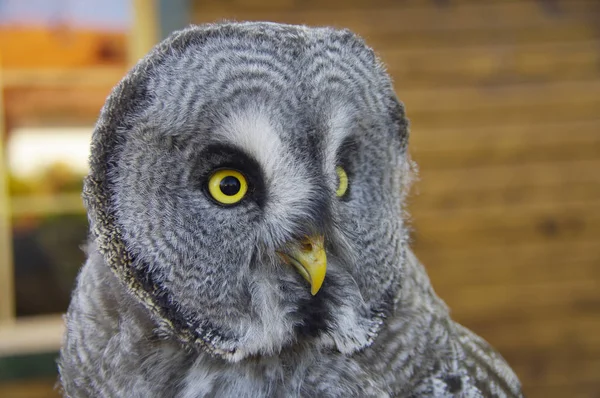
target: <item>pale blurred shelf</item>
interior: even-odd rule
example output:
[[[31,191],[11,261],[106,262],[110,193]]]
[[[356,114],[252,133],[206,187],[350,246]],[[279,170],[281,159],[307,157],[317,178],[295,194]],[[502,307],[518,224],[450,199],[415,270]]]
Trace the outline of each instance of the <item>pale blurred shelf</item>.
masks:
[[[75,86],[80,87],[102,87],[115,85],[123,76],[126,71],[126,67],[97,67],[93,68],[74,68],[68,69],[64,68],[30,69],[3,69],[3,84],[4,88],[29,87],[46,87],[50,88]]]
[[[65,193],[63,194],[36,196],[22,195],[10,197],[10,208],[12,216],[38,215],[59,214],[85,214],[85,210],[80,193]]]
[[[12,321],[0,322],[0,357],[33,354],[58,351],[61,345],[63,333],[65,329],[63,319],[61,314],[24,317],[19,317]]]

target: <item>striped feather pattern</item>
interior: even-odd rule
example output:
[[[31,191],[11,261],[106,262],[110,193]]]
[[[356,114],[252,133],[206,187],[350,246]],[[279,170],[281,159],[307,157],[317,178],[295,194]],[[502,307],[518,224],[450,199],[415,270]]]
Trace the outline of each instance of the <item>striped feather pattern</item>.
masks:
[[[397,396],[520,397],[519,382],[501,357],[482,340],[451,320],[445,304],[434,294],[425,271],[409,249],[403,202],[411,176],[411,163],[407,156],[408,122],[385,71],[371,49],[349,31],[263,23],[228,23],[187,28],[160,44],[130,72],[109,96],[94,132],[90,172],[83,192],[92,230],[88,260],[80,274],[67,317],[67,331],[59,365],[65,395],[75,397],[164,396],[191,397],[233,396],[388,397]],[[326,239],[327,276],[320,292],[313,298],[301,276],[278,258],[275,252],[311,234],[322,234]],[[246,175],[250,188],[246,198],[234,206],[220,206],[207,195],[205,180],[218,168],[235,168]],[[346,169],[351,183],[347,196],[335,197],[337,165]]]

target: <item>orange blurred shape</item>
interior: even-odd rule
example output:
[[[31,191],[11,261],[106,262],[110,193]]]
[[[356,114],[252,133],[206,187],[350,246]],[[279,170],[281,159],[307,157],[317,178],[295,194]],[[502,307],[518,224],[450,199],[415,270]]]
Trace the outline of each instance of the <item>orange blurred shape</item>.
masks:
[[[87,30],[72,28],[67,25],[56,25],[51,27],[33,26],[0,26],[0,50],[3,68],[68,68],[89,67],[103,65],[124,65],[126,61],[126,52],[127,40],[125,32]]]

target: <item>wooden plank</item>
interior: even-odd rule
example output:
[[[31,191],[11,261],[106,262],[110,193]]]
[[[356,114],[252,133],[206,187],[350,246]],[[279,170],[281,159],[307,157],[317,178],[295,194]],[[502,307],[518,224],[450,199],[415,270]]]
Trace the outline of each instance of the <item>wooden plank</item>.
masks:
[[[417,250],[416,254],[425,266],[435,287],[449,290],[472,286],[503,285],[517,282],[524,283],[572,281],[599,279],[598,268],[600,261],[600,245],[596,238],[590,241],[564,240],[551,244],[540,242],[532,244],[527,242],[512,244],[482,247],[475,246],[461,249],[429,250]]]
[[[451,212],[462,209],[477,208],[502,207],[508,209],[512,207],[534,203],[545,205],[559,206],[565,203],[581,201],[593,201],[600,197],[600,184],[596,182],[562,181],[558,179],[552,184],[539,186],[533,185],[516,185],[523,181],[516,181],[514,186],[509,186],[486,189],[477,190],[477,181],[470,181],[474,186],[472,191],[458,191],[447,185],[448,190],[435,195],[423,193],[410,196],[407,203],[409,212],[415,214],[427,213],[432,211]],[[445,181],[436,181],[445,186]]]
[[[544,161],[560,161],[596,159],[600,151],[600,119],[591,121],[576,121],[572,123],[538,124],[532,126],[522,125],[500,125],[477,128],[428,130],[412,129],[410,146],[413,158],[424,169],[463,167],[475,167],[502,164],[519,164]]]
[[[448,7],[416,6],[406,6],[397,3],[384,6],[358,9],[342,7],[334,7],[328,2],[320,2],[328,8],[315,7],[316,2],[304,4],[295,2],[286,9],[258,1],[246,8],[242,3],[235,7],[228,2],[210,3],[195,1],[192,13],[192,21],[197,23],[222,19],[284,21],[291,23],[307,23],[321,25],[336,25],[344,21],[349,26],[361,26],[362,30],[372,33],[378,32],[411,33],[426,31],[477,30],[506,30],[522,27],[558,26],[576,21],[584,20],[595,7],[592,1],[561,1],[562,15],[555,17],[543,11],[538,2],[530,1],[503,3],[450,3]]]
[[[411,102],[407,102],[407,108],[408,116],[414,128],[421,128],[434,129],[450,127],[481,127],[496,123],[517,124],[533,124],[545,122],[552,123],[559,123],[583,120],[596,120],[600,106],[600,100],[589,101],[575,97],[569,97],[573,102],[558,103],[550,102],[546,103],[538,102],[524,104],[520,106],[516,104],[512,105],[507,103],[505,107],[463,108],[439,110],[431,110],[423,109],[418,112],[412,109]]]
[[[406,105],[409,117],[413,113],[434,113],[467,110],[472,113],[490,109],[494,110],[498,115],[510,108],[521,108],[525,106],[540,106],[563,105],[574,102],[578,104],[593,103],[597,104],[600,100],[600,78],[586,81],[559,81],[548,83],[528,83],[481,87],[468,86],[456,88],[450,88],[397,90],[400,98]]]
[[[566,358],[571,357],[586,358],[600,356],[600,333],[590,333],[590,331],[600,330],[600,319],[591,311],[585,314],[574,313],[570,311],[559,311],[554,312],[550,309],[542,310],[542,314],[534,313],[517,316],[512,318],[500,316],[484,323],[474,318],[470,319],[462,316],[462,321],[481,335],[501,351],[514,356],[527,354],[533,356],[545,351],[552,351],[554,356]],[[565,322],[565,318],[569,319],[569,322]],[[456,316],[461,318],[460,313]]]
[[[408,116],[414,129],[467,128],[488,126],[492,124],[513,124],[560,123],[576,121],[587,121],[596,120],[600,106],[600,79],[591,81],[561,82],[542,84],[529,84],[507,85],[486,88],[474,87],[461,88],[398,90],[399,97],[405,104]]]
[[[600,174],[596,171],[600,170],[600,160],[582,160],[578,161],[555,162],[551,161],[533,163],[521,165],[507,165],[473,168],[455,168],[446,170],[440,169],[424,169],[420,171],[418,182],[414,182],[413,193],[419,197],[414,200],[415,203],[425,197],[434,198],[449,192],[454,192],[466,195],[472,195],[476,192],[491,191],[498,195],[502,190],[530,187],[554,187],[566,184],[574,185],[578,183],[586,184],[590,183],[595,184],[600,183]]]
[[[566,309],[559,309],[553,313],[551,308],[539,308],[548,315],[540,316],[534,312],[518,314],[518,308],[508,308],[495,319],[488,317],[485,324],[482,320],[473,318],[462,319],[461,323],[466,325],[483,337],[495,347],[506,355],[514,357],[527,356],[533,358],[541,352],[549,352],[554,356],[575,362],[586,359],[600,358],[600,344],[597,336],[600,329],[597,313],[578,314]],[[508,314],[516,312],[511,318]]]
[[[0,356],[7,356],[46,352],[53,352],[58,351],[62,342],[62,338],[64,331],[64,323],[61,315],[47,315],[45,316],[28,317],[18,318],[14,323],[0,323]]]
[[[517,244],[521,242],[539,243],[543,242],[550,243],[568,239],[579,239],[587,241],[598,238],[600,234],[600,202],[583,202],[554,205],[534,203],[521,206],[473,209],[462,209],[451,212],[430,212],[414,213],[412,221],[413,229],[412,235],[414,247],[419,250],[440,250],[446,248],[464,248],[474,246],[492,246],[502,244]]]
[[[600,134],[600,119],[586,121],[577,121],[570,123],[541,123],[533,125],[490,125],[483,128],[454,128],[432,129],[411,129],[410,142],[411,147],[419,153],[468,150],[478,151],[490,146],[498,146],[510,148],[517,145],[525,145],[536,146],[550,144],[564,145],[571,141],[587,144],[594,141]]]
[[[334,26],[347,28],[351,29],[365,38],[369,46],[382,53],[391,48],[412,49],[468,46],[503,45],[509,43],[525,43],[541,45],[545,43],[558,41],[569,42],[578,42],[593,39],[596,33],[592,25],[576,22],[559,24],[555,27],[547,26],[542,26],[532,29],[525,27],[516,27],[506,31],[492,30],[481,30],[475,31],[467,29],[463,30],[441,31],[422,31],[417,34],[388,32],[383,31],[371,32],[368,27],[361,26],[351,21],[343,21]]]
[[[585,356],[600,357],[600,344],[596,335],[592,336],[587,335],[591,331],[600,330],[600,323],[596,311],[589,307],[598,303],[599,299],[588,292],[588,296],[583,296],[574,290],[567,289],[561,292],[566,294],[567,302],[556,307],[549,303],[543,302],[530,307],[527,303],[517,303],[516,298],[505,295],[500,297],[506,302],[503,306],[486,309],[485,305],[498,299],[494,297],[482,296],[477,299],[481,302],[480,308],[467,311],[457,306],[455,295],[447,291],[440,290],[437,294],[451,307],[453,319],[474,331],[499,349],[507,353],[514,351],[526,351],[533,352],[552,349],[557,355],[567,356],[571,354],[584,358]],[[566,319],[573,320],[569,325],[561,325]],[[578,297],[571,300],[572,294]]]
[[[537,146],[524,142],[507,142],[503,145],[491,146],[484,148],[478,148],[473,150],[425,151],[413,150],[413,158],[421,168],[430,171],[441,169],[461,168],[470,167],[474,168],[501,165],[523,165],[529,163],[545,162],[554,160],[560,162],[591,160],[597,159],[600,152],[600,134],[592,132],[588,134],[579,132],[575,136],[573,140],[566,139],[562,145],[557,142],[548,142],[541,140]]]
[[[555,356],[587,358],[600,356],[600,333],[590,333],[590,331],[600,330],[600,320],[597,315],[591,311],[582,314],[558,309],[557,311],[547,308],[534,313],[516,314],[512,317],[501,316],[482,322],[477,318],[469,318],[457,313],[456,317],[475,330],[499,350],[508,354],[516,352],[516,356],[526,354],[533,356],[545,351],[552,351]],[[569,319],[569,322],[565,322],[565,318]]]
[[[525,358],[518,360],[513,360],[510,362],[514,369],[521,379],[527,381],[527,385],[536,386],[545,386],[562,387],[571,386],[575,384],[582,383],[589,385],[593,383],[597,383],[598,374],[600,374],[600,359],[596,358],[591,358],[579,360],[566,360],[560,357],[553,358],[551,352],[541,356]],[[565,395],[550,395],[560,397],[573,397],[568,393]],[[594,397],[597,395],[589,395],[586,397]],[[527,387],[524,392],[527,394]],[[595,391],[598,391],[597,386]]]
[[[550,15],[554,12],[560,15],[562,11],[566,11],[565,6],[569,6],[569,0],[560,0],[554,1],[554,8],[544,5],[540,5],[531,0],[487,0],[483,2],[479,0],[453,0],[447,3],[435,2],[426,3],[421,0],[404,0],[400,3],[396,0],[375,0],[371,1],[363,0],[304,0],[300,2],[296,0],[229,0],[225,3],[220,0],[196,0],[192,1],[193,11],[222,11],[235,9],[247,11],[251,10],[260,11],[272,10],[283,11],[292,11],[300,9],[307,9],[323,11],[328,10],[358,10],[399,7],[403,8],[422,9],[428,6],[433,9],[437,8],[445,11],[450,8],[474,6],[484,4],[530,3],[530,7],[538,6],[539,11]],[[593,10],[595,4],[591,1],[578,1],[579,6]]]
[[[585,398],[596,397],[600,396],[600,387],[597,381],[587,382],[576,382],[574,381],[560,386],[552,385],[542,385],[538,383],[537,385],[530,385],[527,383],[524,390],[525,396],[529,398],[547,398],[554,397]],[[580,364],[578,363],[569,363],[571,367],[577,369]]]
[[[506,42],[499,45],[469,46],[445,46],[430,48],[404,49],[398,46],[388,48],[377,46],[380,54],[399,87],[421,87],[469,84],[489,84],[503,82],[552,81],[559,76],[563,79],[588,79],[598,76],[598,64],[600,64],[600,53],[597,49],[599,44],[594,40],[577,42],[539,43],[514,43]]]
[[[559,319],[561,314],[570,314],[570,316],[587,316],[597,318],[597,309],[600,304],[600,297],[598,293],[599,280],[595,279],[574,281],[562,281],[538,283],[515,283],[508,285],[465,286],[458,288],[450,289],[446,287],[440,287],[437,291],[441,298],[454,310],[453,314],[458,321],[474,325],[480,330],[485,326],[492,325],[500,319],[506,322],[539,316],[540,311],[556,314]],[[594,325],[600,326],[596,318]]]
[[[595,200],[600,196],[600,176],[597,172],[600,162],[596,160],[583,161],[557,162],[546,162],[488,167],[451,169],[447,170],[440,168],[424,169],[420,172],[419,179],[414,184],[407,200],[407,207],[410,213],[422,214],[434,211],[452,213],[462,209],[501,208],[508,210],[517,205],[528,205],[535,203],[546,205],[560,206],[564,203]]]

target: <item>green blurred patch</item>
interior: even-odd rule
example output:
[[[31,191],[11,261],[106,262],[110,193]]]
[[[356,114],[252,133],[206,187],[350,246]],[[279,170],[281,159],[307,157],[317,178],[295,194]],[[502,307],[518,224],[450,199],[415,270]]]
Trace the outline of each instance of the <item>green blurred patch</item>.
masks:
[[[56,361],[58,357],[58,352],[51,353],[23,355],[4,357],[0,357],[0,382],[7,381],[38,378],[54,378],[58,376],[58,371]]]
[[[18,177],[12,174],[9,174],[8,182],[10,195],[42,195],[64,193],[81,192],[83,187],[83,176],[73,170],[67,163],[57,162],[50,166],[31,176],[26,177]]]

